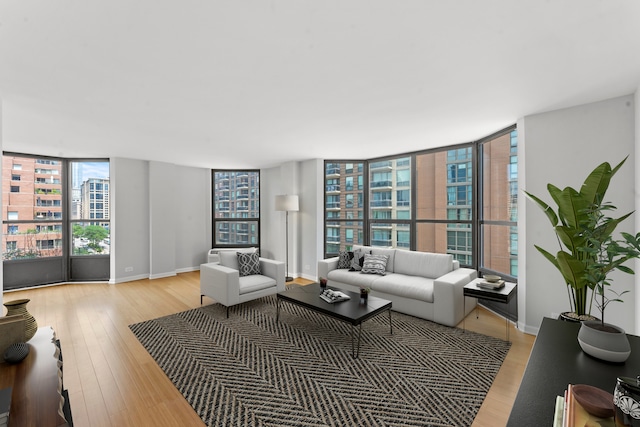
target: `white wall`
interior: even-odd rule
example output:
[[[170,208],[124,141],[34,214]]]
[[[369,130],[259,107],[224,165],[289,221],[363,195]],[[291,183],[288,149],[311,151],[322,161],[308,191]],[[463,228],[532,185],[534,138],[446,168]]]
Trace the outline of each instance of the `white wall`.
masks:
[[[172,276],[176,275],[176,235],[174,231],[178,223],[176,194],[179,187],[184,187],[176,182],[176,168],[173,164],[151,161],[149,165],[149,218],[150,240],[150,278],[152,279]]]
[[[607,161],[614,166],[627,156],[628,160],[614,177],[607,193],[607,200],[618,206],[617,216],[635,210],[635,120],[634,95],[617,98],[561,110],[526,117],[519,122],[519,141],[524,152],[520,160],[520,176],[526,175],[524,181],[525,189],[551,203],[545,185],[552,183],[561,188],[571,186],[578,189],[586,177],[598,164]],[[569,310],[569,302],[565,285],[559,272],[533,247],[534,243],[548,250],[557,251],[558,244],[550,224],[543,212],[531,201],[527,200],[519,205],[520,243],[527,247],[519,256],[519,323],[529,332],[536,333],[543,317]],[[631,290],[624,298],[624,303],[613,303],[606,311],[606,321],[620,326],[630,333],[635,333],[636,292],[633,288],[637,277],[619,273],[614,276],[614,288],[618,291]],[[634,233],[636,219],[632,217],[619,226],[619,230]]]
[[[297,240],[301,271],[301,276],[309,280],[318,280],[317,273],[317,262],[324,258],[324,223],[323,219],[324,211],[324,161],[319,159],[301,162],[300,183],[299,187],[301,200],[301,210],[298,215],[300,236]]]
[[[324,165],[321,158],[302,162],[289,162],[274,168],[265,169],[261,170],[261,248],[263,256],[285,262],[286,249],[285,244],[285,213],[275,211],[275,196],[282,194],[297,194],[299,198],[300,212],[289,212],[289,275],[296,277],[302,277],[312,280],[317,280],[317,261],[323,258],[323,247],[322,243],[323,229],[323,169]]]
[[[112,197],[110,203],[111,212],[112,242],[110,283],[117,283],[149,277],[150,269],[150,239],[149,216],[149,165],[147,161],[121,158],[110,158],[110,181]]]
[[[112,158],[111,163],[111,183],[113,194],[111,206],[113,242],[111,265],[111,284],[140,279],[172,276],[179,272],[197,270],[200,264],[206,262],[206,252],[211,246],[211,177],[209,169],[187,167],[158,162],[118,158]]]
[[[211,178],[211,169],[175,166],[175,182],[179,184],[176,189],[174,201],[176,206],[175,214],[178,221],[173,220],[175,229],[175,265],[177,273],[195,270],[199,269],[199,265],[206,262],[206,252],[212,247]]]

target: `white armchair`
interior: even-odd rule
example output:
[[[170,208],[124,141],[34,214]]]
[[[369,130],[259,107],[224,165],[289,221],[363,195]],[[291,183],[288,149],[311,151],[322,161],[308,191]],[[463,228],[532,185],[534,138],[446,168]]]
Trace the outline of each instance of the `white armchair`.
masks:
[[[285,290],[285,263],[264,258],[259,258],[260,274],[255,274],[240,276],[238,260],[236,252],[220,252],[220,263],[212,263],[202,264],[200,268],[200,287],[201,305],[203,301],[203,296],[210,297],[227,308],[227,318],[229,314],[229,307],[234,305],[277,293]]]

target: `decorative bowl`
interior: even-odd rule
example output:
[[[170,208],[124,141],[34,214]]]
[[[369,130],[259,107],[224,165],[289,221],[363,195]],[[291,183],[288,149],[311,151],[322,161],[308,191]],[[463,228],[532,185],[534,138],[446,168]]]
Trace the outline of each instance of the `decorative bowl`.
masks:
[[[488,282],[493,283],[498,282],[501,278],[501,276],[495,275],[484,275],[483,278]]]

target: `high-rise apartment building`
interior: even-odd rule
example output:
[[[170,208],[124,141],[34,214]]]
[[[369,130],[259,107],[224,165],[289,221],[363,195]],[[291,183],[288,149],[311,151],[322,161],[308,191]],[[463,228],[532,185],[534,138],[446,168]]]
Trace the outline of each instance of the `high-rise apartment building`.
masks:
[[[37,258],[43,256],[57,256],[62,254],[62,173],[61,163],[55,160],[10,156],[3,156],[3,221],[5,229],[3,235],[3,259]]]
[[[80,191],[80,218],[91,220],[109,219],[109,179],[99,178],[88,178],[81,184]],[[100,221],[96,221],[95,225],[102,225]]]
[[[259,240],[258,220],[260,216],[259,189],[259,172],[243,171],[222,171],[215,172],[214,179],[215,229],[214,234],[214,245],[257,245]],[[246,221],[234,221],[238,219],[246,219]],[[233,221],[227,221],[223,219],[233,219]]]

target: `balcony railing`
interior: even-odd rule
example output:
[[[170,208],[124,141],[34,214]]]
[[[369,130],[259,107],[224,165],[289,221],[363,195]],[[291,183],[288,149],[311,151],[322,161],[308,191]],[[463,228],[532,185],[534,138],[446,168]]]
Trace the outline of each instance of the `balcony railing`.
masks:
[[[375,200],[370,202],[370,206],[373,208],[387,207],[391,207],[392,205],[392,201],[390,200]]]
[[[326,192],[340,192],[340,185],[327,185],[326,188]]]
[[[384,169],[391,169],[392,165],[391,161],[381,161],[383,162],[378,162],[370,163],[369,167],[371,170]]]
[[[340,168],[338,167],[330,167],[326,169],[326,174],[327,176],[340,175]]]
[[[371,183],[371,187],[374,188],[388,187],[392,187],[392,181],[388,180],[383,180],[385,181],[372,181]]]
[[[381,247],[391,247],[392,245],[392,241],[389,239],[373,239],[371,240],[371,244],[372,246]]]

